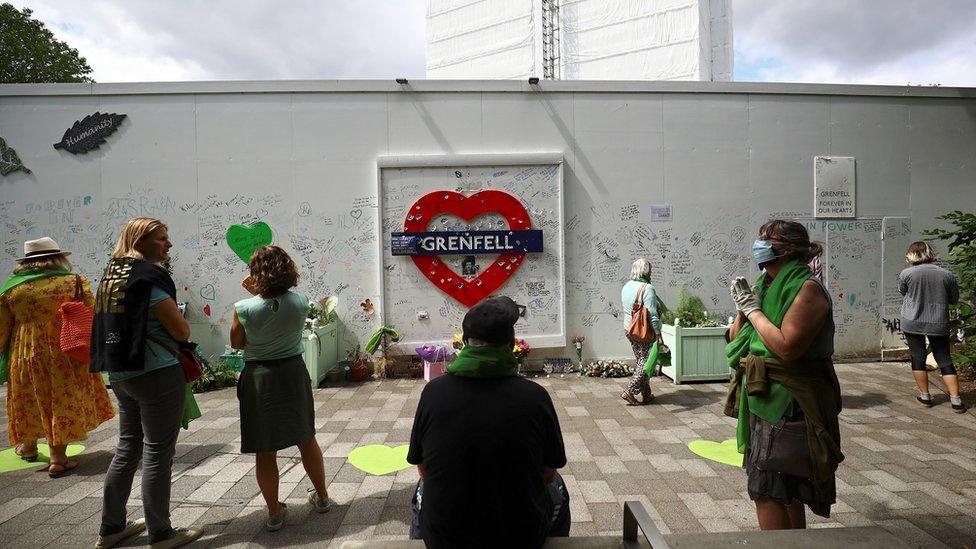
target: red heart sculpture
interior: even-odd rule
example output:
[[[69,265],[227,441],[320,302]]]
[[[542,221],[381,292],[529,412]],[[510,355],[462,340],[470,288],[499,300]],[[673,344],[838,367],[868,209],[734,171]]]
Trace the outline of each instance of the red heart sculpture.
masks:
[[[437,191],[426,194],[411,206],[404,224],[404,232],[425,232],[431,219],[440,214],[450,214],[467,221],[488,213],[498,213],[506,219],[510,229],[525,230],[531,229],[531,221],[525,207],[512,195],[498,190],[485,190],[466,196],[454,191]],[[439,289],[466,306],[471,307],[484,299],[501,286],[516,272],[523,262],[525,253],[501,255],[477,277],[469,281],[458,275],[436,256],[412,256],[412,260],[422,273]]]

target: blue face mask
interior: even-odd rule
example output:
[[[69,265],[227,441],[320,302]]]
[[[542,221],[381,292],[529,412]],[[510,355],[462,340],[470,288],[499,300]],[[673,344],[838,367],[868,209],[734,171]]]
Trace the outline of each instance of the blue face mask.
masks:
[[[772,245],[772,242],[768,240],[756,240],[753,245],[753,255],[757,265],[761,270],[767,264],[776,261],[780,256],[775,255]]]

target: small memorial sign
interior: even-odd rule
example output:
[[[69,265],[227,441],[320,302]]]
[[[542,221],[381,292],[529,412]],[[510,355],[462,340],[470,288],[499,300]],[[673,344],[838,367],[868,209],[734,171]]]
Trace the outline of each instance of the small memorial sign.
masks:
[[[856,218],[855,157],[839,157],[817,156],[815,160],[815,202],[814,209],[815,217],[844,218]]]
[[[519,253],[543,253],[543,230],[493,230],[491,231],[447,231],[425,232],[394,232],[391,236],[391,252],[393,256],[408,255],[412,256],[423,255],[461,255]]]

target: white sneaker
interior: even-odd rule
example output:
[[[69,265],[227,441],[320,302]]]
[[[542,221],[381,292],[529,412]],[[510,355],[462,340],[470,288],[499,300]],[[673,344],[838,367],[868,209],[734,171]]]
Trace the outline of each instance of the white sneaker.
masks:
[[[279,512],[277,516],[269,516],[266,522],[265,527],[268,532],[274,532],[282,529],[286,521],[288,512],[286,504],[282,502],[278,502]]]
[[[308,502],[312,505],[314,510],[318,513],[325,513],[331,511],[331,501],[327,498],[324,499],[319,497],[315,488],[310,488],[309,493]]]
[[[105,536],[99,536],[98,541],[93,545],[97,549],[106,549],[112,547],[127,538],[142,532],[146,529],[145,518],[140,518],[136,520],[128,522],[123,530],[117,533]]]
[[[202,536],[204,530],[197,528],[174,528],[173,535],[166,539],[152,544],[150,549],[170,549],[189,544]]]

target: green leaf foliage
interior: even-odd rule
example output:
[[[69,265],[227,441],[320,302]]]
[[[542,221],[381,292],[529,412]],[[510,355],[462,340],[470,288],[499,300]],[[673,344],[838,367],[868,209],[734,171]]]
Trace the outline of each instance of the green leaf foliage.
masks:
[[[204,358],[204,368],[201,377],[194,381],[191,388],[193,393],[202,393],[215,390],[235,386],[237,382],[236,372],[231,365],[220,360],[215,363],[211,362]]]
[[[0,83],[52,83],[93,82],[89,75],[93,70],[76,49],[55,38],[53,34],[43,23],[32,18],[32,9],[17,10],[12,4],[4,3],[0,5]]]
[[[953,353],[953,360],[968,377],[976,379],[976,214],[956,210],[937,217],[948,222],[949,227],[926,230],[922,232],[930,240],[946,240],[949,254],[947,265],[959,277],[960,302],[956,307],[950,325],[951,334],[959,339]]]
[[[673,310],[663,307],[663,301],[659,306],[659,312],[662,323],[674,325],[676,318],[680,320],[681,327],[713,327],[719,325],[717,321],[709,315],[700,297],[692,294],[688,293],[684,284],[680,286],[679,301],[677,308]]]

